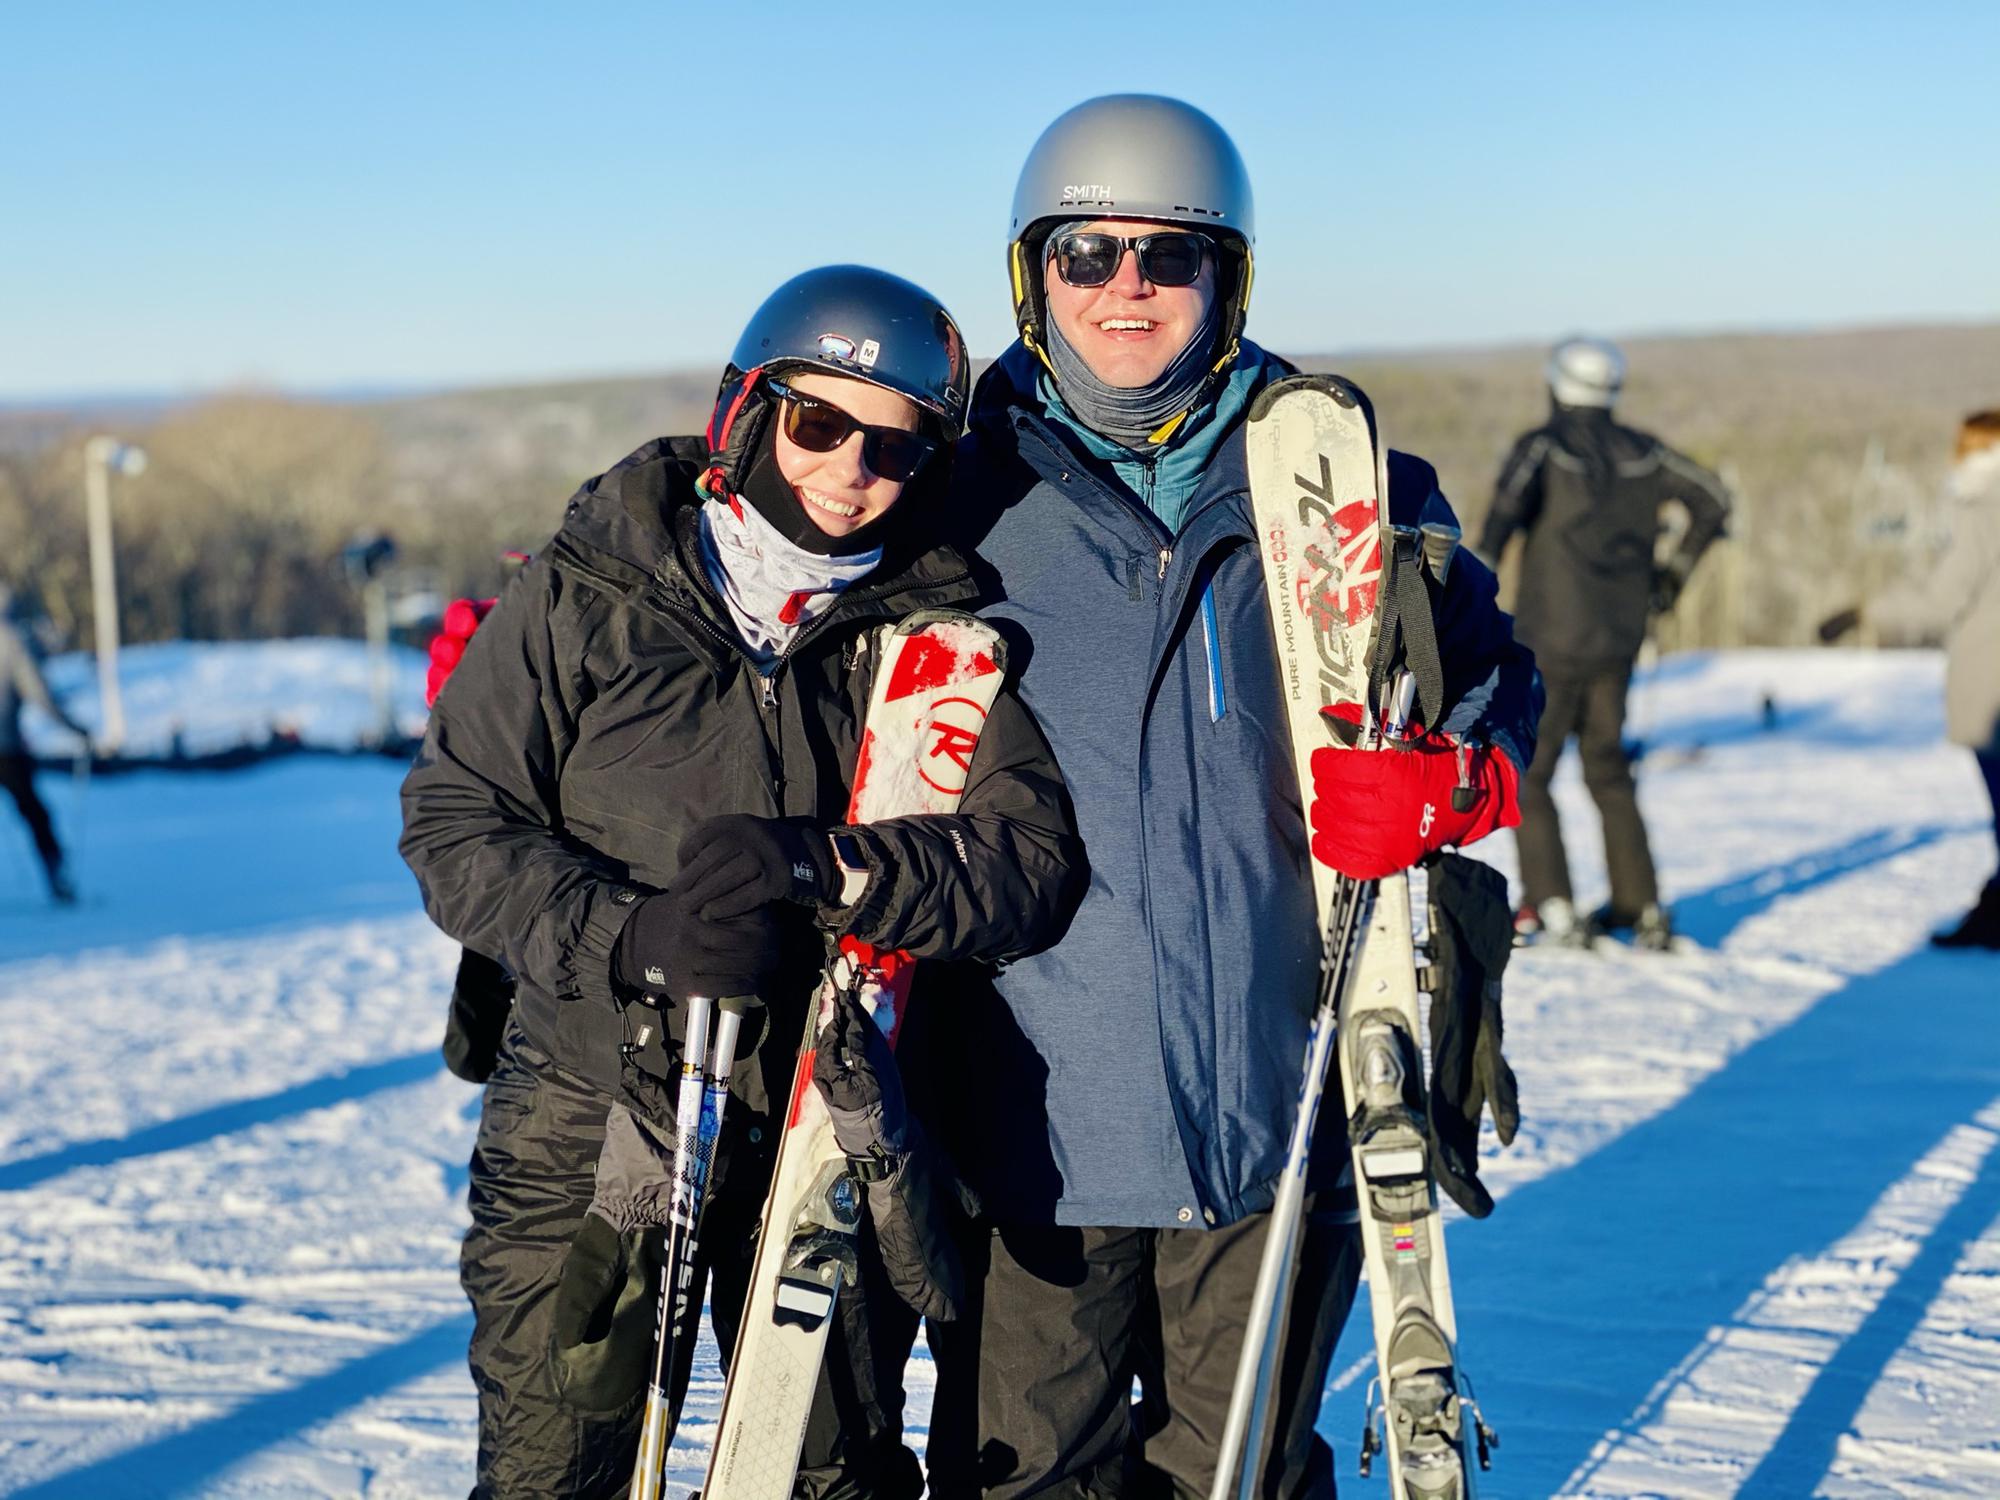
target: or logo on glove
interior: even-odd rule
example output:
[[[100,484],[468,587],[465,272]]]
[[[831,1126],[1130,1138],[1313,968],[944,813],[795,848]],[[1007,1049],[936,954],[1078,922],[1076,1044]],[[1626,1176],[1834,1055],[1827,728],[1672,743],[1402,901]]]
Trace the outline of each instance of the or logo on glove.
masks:
[[[1313,858],[1354,879],[1378,879],[1407,868],[1441,848],[1468,844],[1502,827],[1520,822],[1516,798],[1517,772],[1509,758],[1495,750],[1469,750],[1445,736],[1430,733],[1407,748],[1357,750],[1328,746],[1312,754],[1311,847]]]

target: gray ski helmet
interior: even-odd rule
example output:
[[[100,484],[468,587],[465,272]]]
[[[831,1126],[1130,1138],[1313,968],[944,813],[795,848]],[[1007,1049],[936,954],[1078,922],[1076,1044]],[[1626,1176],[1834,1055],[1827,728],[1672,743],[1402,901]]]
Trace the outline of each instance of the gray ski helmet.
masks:
[[[1132,218],[1184,225],[1209,233],[1228,252],[1219,279],[1219,293],[1229,299],[1220,353],[1232,358],[1248,304],[1254,236],[1254,203],[1248,172],[1230,135],[1206,113],[1180,100],[1155,95],[1123,94],[1090,99],[1060,115],[1041,135],[1029,153],[1015,188],[1009,231],[1009,262],[1016,321],[1025,342],[1039,353],[1042,312],[1042,243],[1057,224],[1081,219]]]
[[[962,432],[969,390],[969,359],[959,326],[939,301],[915,284],[883,271],[856,265],[833,265],[794,276],[771,294],[752,316],[736,346],[724,382],[753,373],[808,367],[863,380],[903,395],[939,421],[948,440]]]
[[[1564,406],[1610,408],[1615,404],[1621,392],[1626,370],[1625,358],[1617,346],[1609,341],[1591,337],[1577,336],[1562,341],[1552,349],[1547,362],[1545,374],[1553,399]]]
[[[1014,193],[1009,239],[1018,242],[1041,222],[1109,217],[1136,218],[1186,224],[1254,243],[1254,205],[1248,174],[1231,137],[1209,115],[1181,101],[1154,95],[1122,94],[1091,99],[1065,112],[1044,131],[1028,155]]]

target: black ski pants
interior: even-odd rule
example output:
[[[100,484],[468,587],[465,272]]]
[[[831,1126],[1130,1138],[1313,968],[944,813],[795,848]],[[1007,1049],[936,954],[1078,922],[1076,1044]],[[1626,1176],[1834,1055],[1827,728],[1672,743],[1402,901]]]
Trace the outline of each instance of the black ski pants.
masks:
[[[556,1389],[550,1355],[555,1295],[564,1258],[591,1202],[609,1099],[556,1067],[510,1024],[486,1092],[469,1177],[472,1221],[461,1254],[461,1281],[476,1314],[469,1359],[479,1404],[478,1472],[472,1500],[614,1500],[625,1495],[635,1458],[644,1391],[614,1412],[582,1412],[565,1403]],[[830,1500],[892,1494],[888,1465],[914,1466],[882,1419],[900,1417],[900,1366],[886,1392],[877,1392],[868,1350],[853,1352],[854,1331],[868,1327],[859,1296],[844,1298],[806,1434],[797,1495]],[[758,1181],[740,1177],[709,1206],[703,1223],[711,1321],[722,1349],[733,1347],[754,1256],[767,1172]]]
[[[61,871],[63,853],[54,830],[51,817],[34,786],[34,762],[26,753],[0,754],[0,784],[12,798],[29,831],[37,852],[52,883]]]
[[[1659,898],[1647,833],[1637,804],[1635,784],[1623,741],[1631,663],[1591,668],[1543,667],[1546,698],[1534,756],[1520,786],[1521,822],[1516,834],[1525,904],[1534,907],[1553,897],[1574,900],[1559,818],[1549,787],[1568,739],[1575,736],[1581,757],[1584,779],[1601,817],[1614,914],[1629,919]]]
[[[1204,1500],[1209,1491],[1269,1217],[1262,1213],[1217,1230],[1002,1226],[989,1234],[979,1329],[977,1488],[983,1496]],[[1261,1463],[1259,1493],[1270,1500],[1328,1500],[1334,1493],[1331,1449],[1313,1433],[1335,1343],[1353,1300],[1362,1257],[1355,1225],[1309,1216],[1294,1293],[1280,1342],[1278,1385]],[[1147,1391],[1143,1407],[1130,1403],[1135,1375]]]

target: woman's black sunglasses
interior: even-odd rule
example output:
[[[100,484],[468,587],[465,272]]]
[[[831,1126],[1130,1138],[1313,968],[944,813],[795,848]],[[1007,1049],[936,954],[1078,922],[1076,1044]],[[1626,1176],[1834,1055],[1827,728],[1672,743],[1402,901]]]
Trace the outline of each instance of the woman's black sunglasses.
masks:
[[[1058,274],[1071,287],[1090,288],[1106,285],[1116,274],[1127,247],[1136,252],[1141,275],[1155,286],[1178,287],[1191,285],[1198,279],[1209,240],[1201,234],[1190,232],[1158,232],[1132,238],[1092,231],[1077,231],[1059,235],[1054,244]]]
[[[862,457],[870,470],[880,478],[896,482],[909,482],[937,450],[937,442],[919,432],[865,424],[837,406],[801,392],[777,379],[766,379],[767,388],[783,401],[783,431],[794,444],[811,452],[826,453],[836,450],[855,432],[863,433]]]

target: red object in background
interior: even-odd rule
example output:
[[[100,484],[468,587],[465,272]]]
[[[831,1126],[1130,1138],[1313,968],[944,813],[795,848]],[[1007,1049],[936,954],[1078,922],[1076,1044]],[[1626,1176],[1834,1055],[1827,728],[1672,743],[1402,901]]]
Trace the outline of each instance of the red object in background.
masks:
[[[447,676],[462,658],[467,643],[465,639],[449,634],[439,634],[432,639],[429,653],[432,663],[442,669]]]
[[[1465,770],[1476,798],[1467,812],[1454,809],[1453,792],[1461,785],[1460,746],[1444,736],[1427,735],[1408,749],[1353,750],[1328,746],[1312,753],[1311,847],[1314,858],[1354,879],[1377,879],[1412,866],[1426,854],[1448,846],[1462,846],[1520,821],[1517,798],[1518,771],[1504,753],[1493,749],[1471,750]]]
[[[431,640],[429,651],[431,662],[427,675],[426,705],[433,705],[440,691],[463,656],[466,645],[497,601],[493,599],[478,600],[467,598],[453,601],[444,611],[441,632]]]

